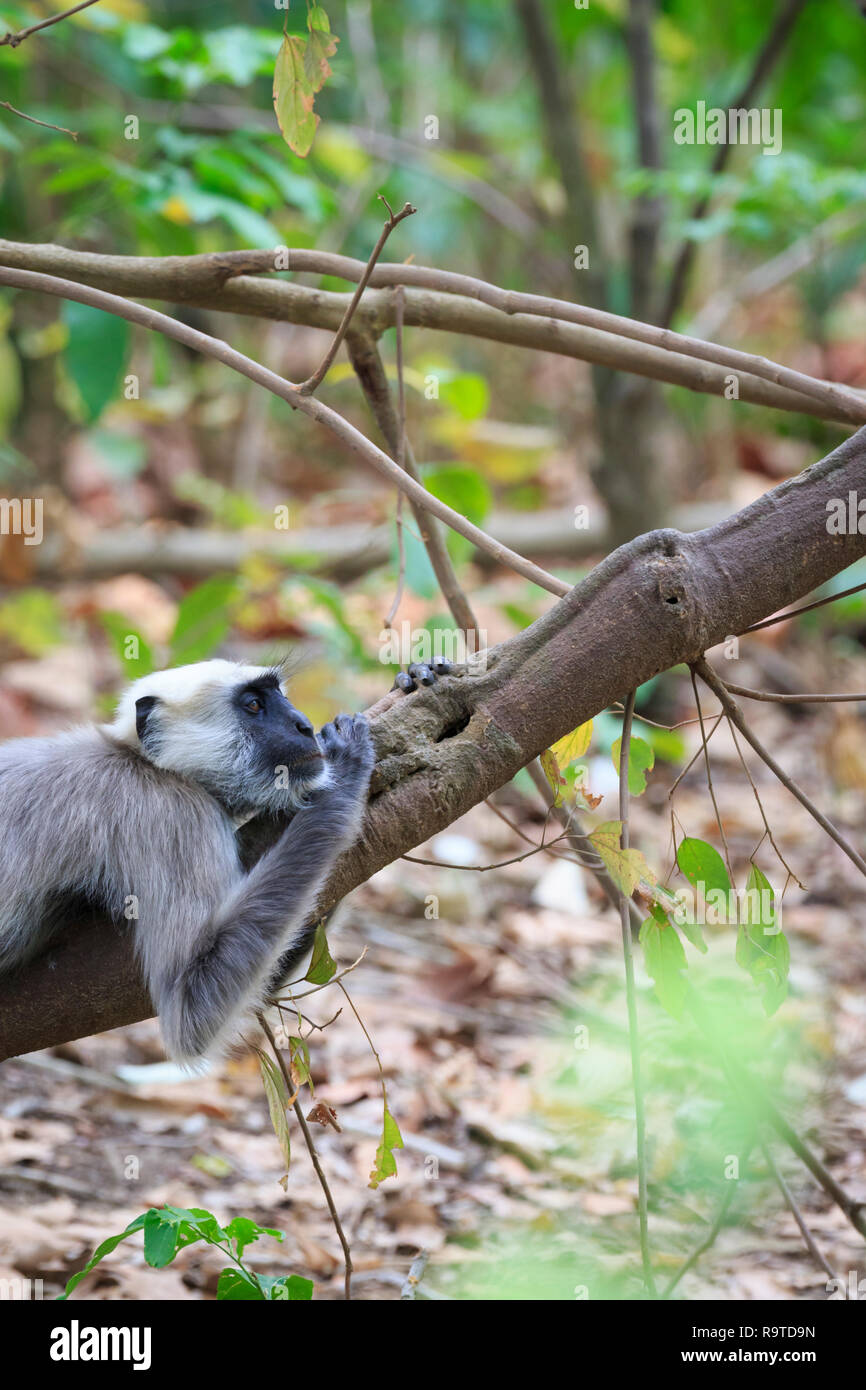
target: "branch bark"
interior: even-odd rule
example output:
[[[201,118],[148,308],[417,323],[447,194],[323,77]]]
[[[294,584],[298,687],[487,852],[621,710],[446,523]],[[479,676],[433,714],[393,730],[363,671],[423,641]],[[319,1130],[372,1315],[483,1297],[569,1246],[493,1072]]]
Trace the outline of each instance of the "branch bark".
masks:
[[[801,597],[866,553],[866,535],[828,535],[827,502],[866,487],[866,430],[861,430],[832,454],[719,525],[688,537],[669,529],[642,536],[612,554],[533,625],[492,651],[486,672],[445,678],[435,687],[389,702],[372,726],[378,761],[361,839],[338,863],[317,907],[323,913],[379,869],[437,833],[505,783],[549,745],[657,673],[681,662],[697,662],[705,649]],[[130,935],[104,923],[90,923],[69,931],[48,953],[15,977],[0,982],[0,1059],[148,1017],[153,1009],[133,960]],[[244,840],[251,858],[262,851],[276,831],[254,821]]]

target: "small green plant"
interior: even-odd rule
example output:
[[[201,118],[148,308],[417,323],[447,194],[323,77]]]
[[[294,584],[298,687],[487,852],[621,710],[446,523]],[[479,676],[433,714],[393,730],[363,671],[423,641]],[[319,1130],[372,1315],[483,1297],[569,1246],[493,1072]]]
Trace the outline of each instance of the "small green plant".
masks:
[[[139,1216],[123,1231],[110,1237],[99,1246],[85,1267],[70,1278],[60,1299],[66,1299],[83,1278],[125,1239],[140,1230],[144,1232],[144,1252],[146,1263],[155,1268],[163,1268],[170,1264],[178,1252],[201,1240],[221,1250],[235,1265],[222,1270],[218,1280],[217,1301],[311,1301],[313,1282],[297,1275],[269,1276],[258,1274],[247,1268],[242,1259],[245,1249],[263,1234],[282,1242],[285,1233],[275,1229],[262,1227],[249,1218],[236,1217],[224,1229],[213,1214],[204,1209],[165,1206],[158,1209],[152,1208]]]

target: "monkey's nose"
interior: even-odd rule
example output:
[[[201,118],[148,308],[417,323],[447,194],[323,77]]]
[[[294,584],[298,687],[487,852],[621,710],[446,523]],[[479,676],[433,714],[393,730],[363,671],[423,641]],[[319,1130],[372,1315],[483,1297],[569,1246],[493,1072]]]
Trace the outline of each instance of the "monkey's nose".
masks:
[[[311,723],[301,716],[294,720],[294,725],[297,731],[303,735],[309,737],[314,737],[314,729]]]

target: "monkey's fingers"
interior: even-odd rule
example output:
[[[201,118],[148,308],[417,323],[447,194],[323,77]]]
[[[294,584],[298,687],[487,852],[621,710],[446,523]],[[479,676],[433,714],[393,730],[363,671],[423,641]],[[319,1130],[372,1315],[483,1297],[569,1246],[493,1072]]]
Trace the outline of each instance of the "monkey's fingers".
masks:
[[[442,658],[431,663],[411,663],[406,672],[399,672],[396,677],[392,689],[400,690],[405,693],[409,693],[417,689],[419,685],[428,687],[434,684],[438,676],[443,676],[449,674],[452,668],[452,663]]]

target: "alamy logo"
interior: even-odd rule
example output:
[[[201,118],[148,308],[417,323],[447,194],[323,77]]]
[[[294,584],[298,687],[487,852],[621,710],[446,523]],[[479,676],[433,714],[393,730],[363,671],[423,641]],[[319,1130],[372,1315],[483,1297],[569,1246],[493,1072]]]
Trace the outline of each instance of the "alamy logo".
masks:
[[[43,538],[43,499],[0,498],[0,536],[23,535],[25,545],[40,545]]]
[[[80,1326],[78,1320],[73,1319],[68,1327],[55,1327],[51,1333],[50,1358],[55,1361],[132,1361],[134,1370],[148,1370],[151,1365],[151,1327],[104,1327]]]
[[[695,113],[689,108],[678,108],[674,113],[674,143],[693,145],[750,144],[762,146],[762,155],[778,155],[782,148],[782,110],[778,108],[707,108],[706,101],[698,100]]]

